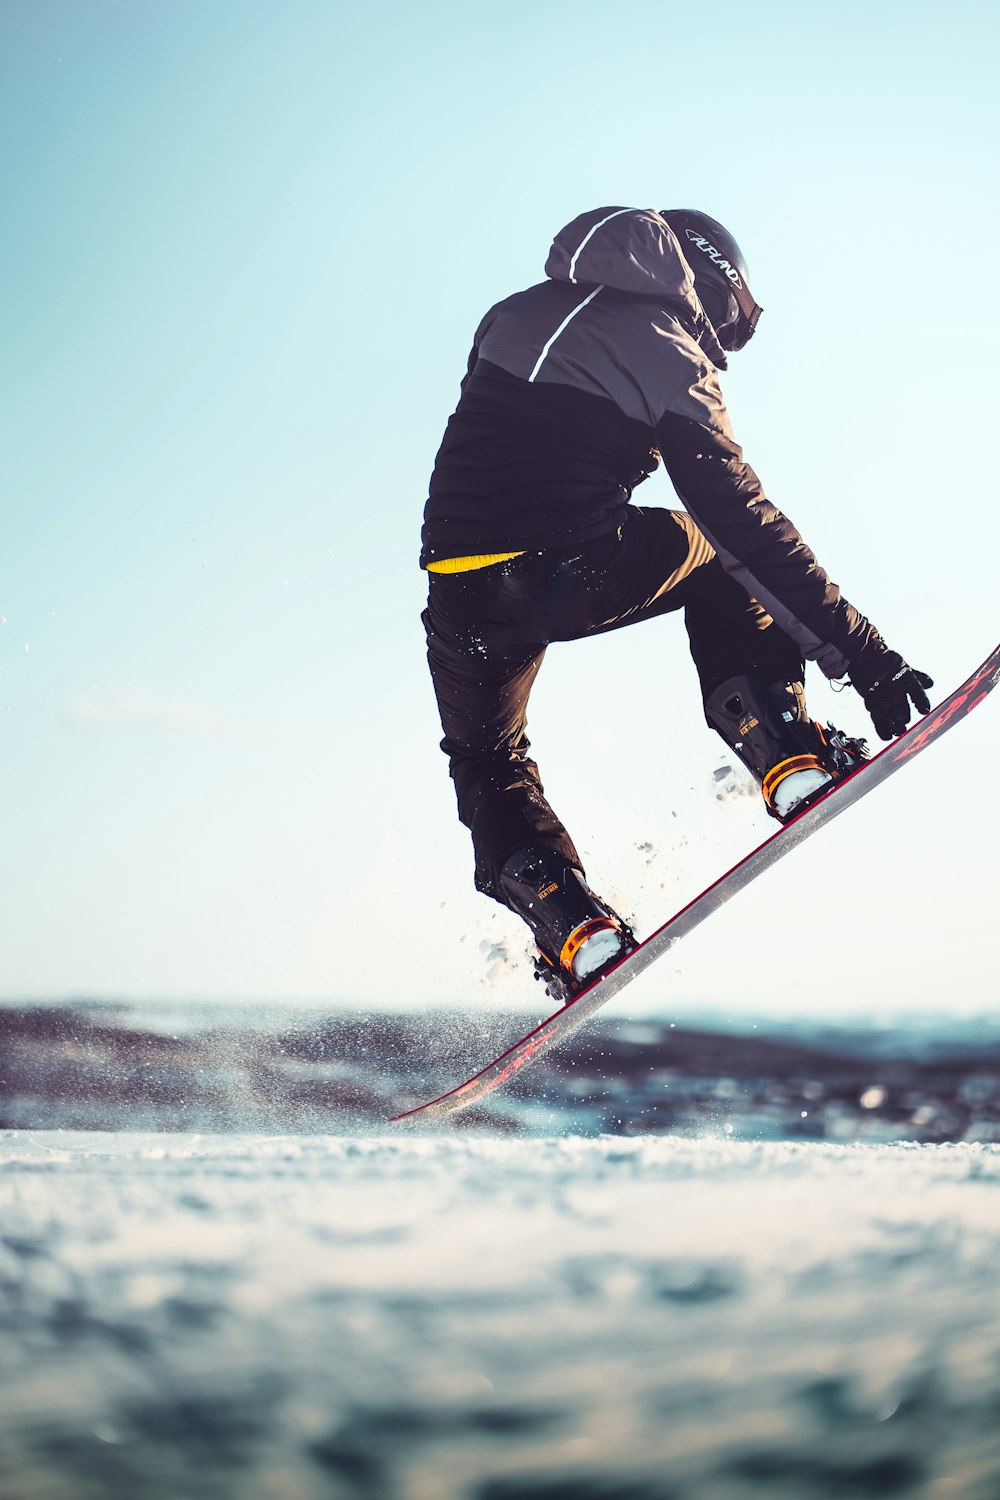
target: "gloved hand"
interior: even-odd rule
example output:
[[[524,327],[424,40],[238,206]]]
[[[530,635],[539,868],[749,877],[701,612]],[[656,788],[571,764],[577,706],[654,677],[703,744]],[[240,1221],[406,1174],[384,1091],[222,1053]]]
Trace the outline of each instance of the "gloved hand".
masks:
[[[864,656],[849,668],[850,682],[862,696],[879,738],[888,741],[905,731],[911,716],[910,703],[919,715],[927,714],[931,706],[925,690],[933,686],[933,681],[927,674],[911,668],[897,652],[888,650],[877,637],[868,647]]]

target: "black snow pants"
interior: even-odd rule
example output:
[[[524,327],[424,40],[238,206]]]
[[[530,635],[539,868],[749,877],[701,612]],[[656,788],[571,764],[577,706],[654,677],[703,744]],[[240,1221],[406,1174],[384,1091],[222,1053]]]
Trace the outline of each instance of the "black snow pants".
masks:
[[[501,901],[499,874],[510,854],[528,845],[557,852],[582,870],[575,846],[545,797],[526,733],[526,706],[547,644],[583,638],[682,609],[704,699],[728,677],[745,674],[769,681],[801,681],[805,665],[798,647],[722,568],[709,544],[686,513],[631,506],[621,530],[581,545],[537,551],[474,571],[429,575],[429,601],[424,616],[430,664],[461,821],[471,830],[475,852],[477,889]]]

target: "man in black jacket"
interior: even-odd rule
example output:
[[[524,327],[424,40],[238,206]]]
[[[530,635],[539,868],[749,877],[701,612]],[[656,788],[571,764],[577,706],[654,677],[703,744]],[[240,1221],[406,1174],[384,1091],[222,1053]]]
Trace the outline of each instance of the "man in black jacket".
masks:
[[[810,721],[803,696],[804,658],[814,659],[829,678],[850,674],[883,740],[903,732],[914,708],[926,713],[931,680],[886,647],[872,624],[841,596],[789,520],[769,502],[734,439],[717,376],[728,355],[749,341],[761,312],[748,289],[745,259],[728,231],[700,211],[605,208],[581,215],[557,235],[544,269],[549,279],[493,306],[477,331],[460,399],[438,452],[425,511],[421,565],[429,571],[428,652],[461,819],[473,833],[477,888],[521,914],[534,932],[541,969],[565,999],[634,941],[622,920],[589,889],[572,840],[546,800],[525,732],[527,698],[548,644],[602,632],[682,609],[708,720],[757,779],[770,813],[784,823],[861,762],[865,744]],[[632,490],[662,460],[685,510],[633,506]]]

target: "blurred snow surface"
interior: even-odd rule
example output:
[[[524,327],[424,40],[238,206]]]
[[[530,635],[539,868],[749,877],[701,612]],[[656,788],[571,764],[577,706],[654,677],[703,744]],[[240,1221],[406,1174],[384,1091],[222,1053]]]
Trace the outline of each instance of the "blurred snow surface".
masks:
[[[925,1500],[995,1500],[1000,1490],[1000,1146],[757,1142],[673,1137],[502,1139],[469,1136],[378,1138],[13,1130],[0,1132],[0,1495],[5,1500],[215,1500],[758,1500],[893,1496]]]

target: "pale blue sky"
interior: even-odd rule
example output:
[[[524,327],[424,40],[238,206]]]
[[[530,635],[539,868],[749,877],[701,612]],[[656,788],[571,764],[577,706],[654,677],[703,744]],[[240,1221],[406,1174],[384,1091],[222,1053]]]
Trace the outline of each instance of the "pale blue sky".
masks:
[[[854,602],[947,692],[997,638],[995,408],[990,352],[997,336],[996,5],[525,3],[338,6],[307,0],[102,3],[7,0],[0,10],[3,337],[0,472],[5,513],[0,637],[6,814],[0,996],[73,994],[374,1000],[532,1001],[526,969],[489,989],[479,944],[520,936],[517,924],[472,891],[467,836],[457,823],[423,656],[416,548],[426,480],[479,317],[495,299],[538,279],[554,231],[582,210],[606,204],[702,207],[731,226],[745,248],[764,319],[725,385],[748,458]],[[995,998],[992,934],[998,818],[991,790],[997,711],[991,706],[731,907],[635,987],[635,1008],[704,1002],[823,1010],[958,1003],[979,1009]],[[630,907],[645,932],[772,828],[750,798],[722,808],[710,790],[721,747],[703,726],[679,620],[550,653],[532,704],[531,729],[548,789],[587,854],[593,883]],[[832,701],[819,681],[813,705],[858,732],[867,721],[853,694]],[[598,710],[576,696],[584,666],[614,691]],[[642,498],[672,503],[659,481]]]

